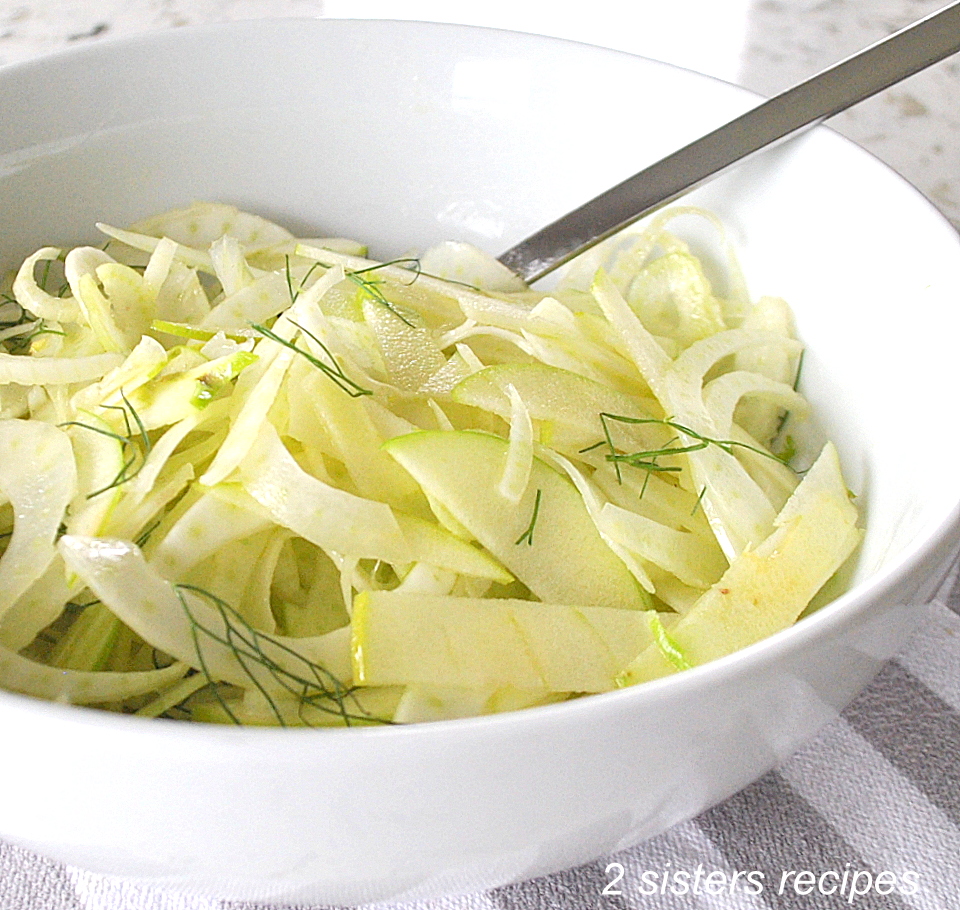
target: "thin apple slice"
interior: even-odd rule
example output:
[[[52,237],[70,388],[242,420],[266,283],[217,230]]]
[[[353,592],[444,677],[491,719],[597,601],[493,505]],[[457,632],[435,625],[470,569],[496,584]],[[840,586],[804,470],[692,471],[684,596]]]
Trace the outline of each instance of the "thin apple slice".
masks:
[[[614,689],[618,673],[653,640],[650,611],[571,606],[507,599],[482,599],[404,594],[390,591],[367,591],[356,596],[353,609],[351,650],[354,682],[361,685],[424,685],[487,690],[508,686],[529,692],[599,692]]]
[[[494,435],[473,431],[424,431],[396,437],[384,446],[421,486],[431,503],[436,502],[541,600],[556,603],[573,603],[589,606],[646,609],[650,601],[627,568],[600,536],[576,488],[565,476],[535,457],[528,485],[518,503],[507,499],[498,490],[507,458],[508,442]]]
[[[754,549],[739,555],[722,576],[672,628],[667,639],[646,649],[621,675],[620,685],[630,685],[662,676],[730,654],[792,625],[813,597],[856,548],[863,534],[856,526],[857,514],[842,478],[836,449],[829,442],[776,518],[774,532]]]

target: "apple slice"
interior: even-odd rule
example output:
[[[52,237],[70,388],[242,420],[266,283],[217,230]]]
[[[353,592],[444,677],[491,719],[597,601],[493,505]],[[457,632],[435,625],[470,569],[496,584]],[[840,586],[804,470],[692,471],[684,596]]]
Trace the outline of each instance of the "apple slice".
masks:
[[[645,650],[621,675],[620,685],[629,685],[656,678],[730,654],[792,625],[813,597],[851,554],[863,535],[856,526],[857,512],[851,502],[841,474],[836,450],[829,442],[775,519],[775,531],[754,549],[742,552],[721,577],[670,630],[668,648],[655,644]]]
[[[571,606],[507,599],[480,599],[435,595],[428,596],[387,591],[366,591],[356,597],[353,608],[351,648],[354,683],[366,686],[397,685],[424,685],[486,690],[509,686],[528,692],[601,692],[615,688],[618,673],[653,640],[649,611]]]
[[[415,479],[432,502],[448,513],[542,601],[604,607],[647,609],[649,600],[628,569],[601,538],[576,488],[565,476],[534,457],[528,487],[517,504],[498,493],[508,451],[508,442],[494,435],[475,431],[424,431],[393,438],[384,447]]]

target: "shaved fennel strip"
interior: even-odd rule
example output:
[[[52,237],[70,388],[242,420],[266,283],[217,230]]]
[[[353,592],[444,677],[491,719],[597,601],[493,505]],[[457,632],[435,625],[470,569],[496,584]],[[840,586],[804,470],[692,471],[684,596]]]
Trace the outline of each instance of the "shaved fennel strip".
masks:
[[[122,363],[123,358],[119,353],[111,352],[75,358],[65,357],[32,358],[0,352],[0,383],[12,383],[20,385],[66,385],[100,379]]]
[[[732,434],[735,410],[741,399],[747,396],[756,397],[795,412],[800,416],[805,416],[809,409],[806,400],[790,386],[756,373],[737,370],[721,375],[704,386],[703,396],[705,405],[721,436],[725,438]]]
[[[249,451],[266,420],[288,368],[295,355],[293,351],[264,339],[257,345],[257,352],[267,343],[277,349],[270,360],[270,354],[262,359],[267,363],[259,380],[250,392],[233,419],[227,436],[208,469],[199,479],[203,485],[212,486],[223,481],[238,467]]]
[[[63,431],[38,421],[0,420],[0,464],[4,465],[0,478],[0,491],[13,506],[14,518],[13,533],[0,560],[0,619],[22,594],[41,577],[55,556],[54,542],[64,515],[76,489],[76,470],[70,441]]]
[[[498,490],[504,498],[515,504],[519,502],[528,485],[534,456],[534,444],[533,427],[529,412],[514,385],[508,385],[506,389],[511,405],[509,444],[506,462]]]
[[[104,223],[97,223],[97,228],[106,235],[126,245],[145,252],[153,253],[161,242],[162,238],[152,237],[132,231],[125,230],[113,227]],[[175,258],[186,265],[213,275],[215,271],[210,255],[202,251],[177,243]]]
[[[701,384],[708,371],[721,359],[745,350],[776,345],[793,354],[799,354],[801,347],[799,341],[774,334],[751,331],[743,329],[731,329],[708,337],[694,343],[679,355],[673,364],[674,372],[687,378],[692,382],[696,380]]]
[[[38,262],[53,261],[61,258],[62,250],[52,247],[44,247],[25,260],[14,281],[12,290],[17,301],[22,307],[40,319],[62,323],[80,323],[83,318],[80,308],[72,298],[55,297],[39,287],[35,277],[35,267]]]
[[[162,669],[142,671],[80,671],[53,667],[33,661],[0,646],[0,684],[6,689],[23,694],[58,702],[74,704],[91,704],[120,701],[159,690],[175,682],[188,670],[185,664],[177,663]]]
[[[216,551],[233,540],[251,536],[270,526],[270,520],[259,505],[240,486],[218,485],[211,488],[196,500],[169,529],[151,553],[151,562],[165,577],[175,580],[183,576],[198,563],[213,555]]]
[[[244,488],[270,515],[275,522],[326,550],[398,564],[411,561],[412,554],[390,507],[383,503],[357,496],[320,481],[303,470],[284,446],[272,425],[264,423],[240,466],[240,474]]]
[[[42,575],[11,605],[0,619],[0,645],[17,652],[31,643],[41,631],[55,621],[72,597],[78,593],[81,586],[76,578],[68,579],[62,559],[56,554]]]
[[[211,681],[226,681],[242,687],[256,686],[271,690],[285,690],[314,666],[333,676],[337,683],[320,673],[316,684],[343,685],[349,681],[348,629],[315,638],[291,639],[232,626],[230,614],[218,610],[197,593],[180,592],[145,561],[139,549],[127,541],[66,537],[60,539],[59,547],[68,565],[114,613],[146,640],[185,663],[207,674]]]
[[[152,252],[144,271],[143,276],[144,285],[155,299],[171,271],[172,264],[176,256],[177,244],[168,238],[162,238]]]

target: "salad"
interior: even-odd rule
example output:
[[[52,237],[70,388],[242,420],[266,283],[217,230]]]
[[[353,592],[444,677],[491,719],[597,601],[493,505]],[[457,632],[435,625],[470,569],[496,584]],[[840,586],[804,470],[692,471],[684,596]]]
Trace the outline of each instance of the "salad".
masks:
[[[716,219],[693,209],[674,209],[575,260],[550,291],[532,290],[494,260],[465,244],[445,243],[416,258],[379,262],[356,242],[339,238],[298,239],[276,224],[223,204],[198,203],[122,229],[102,224],[103,246],[38,249],[0,288],[0,686],[26,695],[147,716],[243,724],[336,726],[405,723],[508,711],[607,691],[687,670],[745,647],[793,624],[858,545],[857,513],[832,444],[810,446],[808,404],[797,388],[803,354],[787,303],[772,296],[749,302],[732,256],[716,276],[674,229],[677,218]]]

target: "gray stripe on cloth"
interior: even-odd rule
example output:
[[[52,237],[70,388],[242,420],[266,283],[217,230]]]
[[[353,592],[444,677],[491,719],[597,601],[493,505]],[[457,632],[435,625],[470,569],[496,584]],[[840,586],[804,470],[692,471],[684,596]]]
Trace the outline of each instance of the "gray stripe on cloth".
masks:
[[[629,906],[622,895],[603,895],[602,891],[611,882],[611,876],[605,870],[609,860],[601,860],[559,873],[491,890],[490,896],[494,905],[502,910],[584,910],[629,910]]]
[[[845,718],[862,736],[956,824],[960,824],[960,718],[948,705],[896,661],[890,661],[871,685],[844,712]]]
[[[0,910],[83,910],[82,906],[64,867],[60,864],[14,845],[0,841]],[[29,868],[32,874],[28,876],[23,875],[24,868]]]
[[[918,878],[917,887],[908,902],[920,910],[960,910],[957,900],[960,877],[960,829],[845,720],[841,717],[779,768],[779,774],[875,868]]]
[[[910,640],[897,656],[896,661],[952,708],[954,712],[960,714],[960,616],[938,601],[918,611],[917,626]]]
[[[725,802],[699,816],[696,822],[735,868],[763,872],[763,898],[772,910],[838,910],[852,907],[846,896],[819,893],[801,894],[794,890],[795,876],[784,878],[786,873],[810,872],[818,879],[827,872],[861,871],[869,873],[872,881],[876,874],[858,852],[804,799],[776,772],[772,772]],[[869,893],[855,897],[856,910],[907,910],[908,906],[896,894],[882,895]],[[828,889],[836,883],[832,877],[824,880]]]

